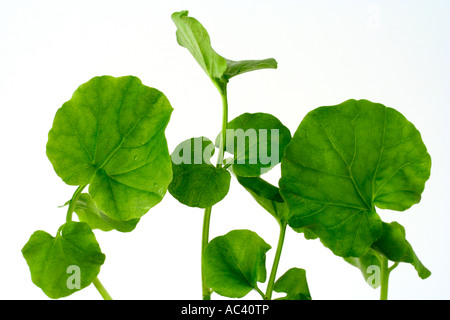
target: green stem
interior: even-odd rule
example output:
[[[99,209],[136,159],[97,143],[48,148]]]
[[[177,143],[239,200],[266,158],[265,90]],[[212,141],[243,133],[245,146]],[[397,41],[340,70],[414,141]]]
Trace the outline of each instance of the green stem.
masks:
[[[87,185],[82,185],[77,188],[73,195],[71,200],[70,201],[66,217],[66,222],[68,222],[72,221],[72,219],[73,213],[75,209],[76,203],[82,192]],[[93,281],[93,283],[96,288],[103,298],[105,300],[112,300],[112,298],[97,277]]]
[[[256,286],[255,289],[261,296],[265,301],[266,299],[264,293]]]
[[[209,230],[211,213],[212,207],[210,207],[205,209],[204,216],[203,224],[202,237],[202,257],[207,245],[209,241]],[[203,270],[203,264],[202,267],[202,294],[203,300],[211,300],[211,290],[206,284],[204,275]]]
[[[220,93],[221,94],[222,104],[222,125],[221,138],[219,148],[219,153],[217,163],[217,167],[222,167],[223,163],[224,156],[226,143],[226,132],[228,120],[228,109],[227,90],[225,86]]]
[[[388,260],[386,256],[382,255],[381,268],[381,283],[380,296],[380,300],[387,300],[388,298],[388,291],[389,275],[391,270],[389,270],[388,265]]]
[[[98,291],[104,300],[113,300],[112,298],[107,291],[98,278],[95,278],[93,281],[93,283],[95,287]]]
[[[273,288],[280,259],[285,237],[287,223],[285,222],[281,222],[280,225],[280,231],[278,243],[276,252],[271,272],[269,279],[268,285],[267,287],[265,299],[267,300],[271,300],[272,296]]]
[[[77,201],[83,190],[86,186],[87,185],[81,185],[83,186],[79,186],[73,195],[71,200],[70,201],[66,217],[66,222],[72,221],[72,217],[76,204]]]
[[[225,85],[220,91],[222,102],[223,111],[222,112],[222,126],[221,139],[219,149],[219,153],[217,161],[216,167],[221,168],[223,164],[226,142],[226,132],[228,120],[228,108],[227,91]],[[209,241],[209,234],[210,222],[212,207],[210,207],[205,209],[204,214],[203,226],[202,231],[202,252],[201,250],[202,257],[207,245]],[[210,300],[212,291],[206,284],[202,266],[202,294],[203,300]]]

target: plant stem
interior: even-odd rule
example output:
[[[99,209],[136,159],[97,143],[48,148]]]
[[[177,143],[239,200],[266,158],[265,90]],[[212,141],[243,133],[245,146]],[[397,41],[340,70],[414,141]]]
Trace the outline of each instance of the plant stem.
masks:
[[[70,201],[66,217],[66,222],[72,221],[72,217],[76,204],[77,201],[83,190],[86,186],[87,185],[82,185],[77,188]]]
[[[267,287],[265,299],[267,300],[271,300],[272,296],[273,288],[280,259],[285,237],[287,223],[283,221],[283,222],[280,223],[280,231],[278,243],[276,252],[271,272],[269,279],[268,285]]]
[[[226,86],[219,90],[221,96],[222,102],[222,126],[221,139],[219,149],[219,153],[217,161],[216,167],[221,168],[223,164],[226,142],[226,132],[228,120],[228,108],[227,91]],[[201,248],[202,259],[203,261],[203,254],[209,241],[209,234],[210,222],[212,207],[210,207],[205,209],[204,214],[203,226],[202,231],[202,250]],[[206,284],[202,266],[202,294],[203,300],[210,300],[212,291]]]
[[[98,291],[104,300],[113,300],[112,298],[107,291],[98,278],[95,278],[93,281],[93,283],[95,287]]]
[[[66,217],[66,222],[68,222],[72,221],[72,218],[76,203],[81,194],[83,190],[87,185],[82,185],[77,188],[73,195],[71,200],[70,201]],[[96,288],[103,298],[105,300],[112,300],[112,298],[97,277],[93,281],[93,283]]]
[[[227,90],[225,86],[220,93],[221,94],[222,104],[222,125],[221,138],[219,148],[219,153],[217,163],[217,167],[222,167],[223,163],[224,156],[226,143],[226,132],[228,120],[228,109]]]
[[[205,209],[204,216],[203,224],[202,237],[202,257],[207,245],[209,241],[209,233],[210,219],[212,207],[210,207]],[[203,271],[203,264],[202,267],[202,294],[203,300],[210,300],[211,298],[211,290],[206,284]]]
[[[389,275],[391,270],[389,270],[388,265],[388,260],[386,256],[382,255],[381,258],[382,258],[381,265],[381,283],[380,296],[380,300],[387,300],[388,298],[388,289]]]

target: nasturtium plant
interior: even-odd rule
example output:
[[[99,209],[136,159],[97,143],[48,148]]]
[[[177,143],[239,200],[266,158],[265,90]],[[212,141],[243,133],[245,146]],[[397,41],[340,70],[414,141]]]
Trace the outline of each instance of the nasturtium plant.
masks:
[[[279,184],[281,193],[289,208],[288,224],[295,228],[307,228],[320,238],[323,243],[337,255],[348,258],[365,256],[373,247],[381,251],[381,258],[399,262],[412,262],[417,268],[421,268],[397,225],[385,225],[377,213],[376,208],[403,211],[420,201],[425,184],[430,175],[431,159],[423,142],[419,131],[399,112],[383,105],[365,100],[348,100],[336,106],[320,107],[308,113],[299,126],[286,150],[281,166],[282,174]],[[382,265],[382,272],[387,269],[386,261]]]
[[[202,298],[208,301],[213,293],[232,298],[242,298],[254,289],[264,300],[271,300],[274,292],[281,294],[278,300],[311,300],[305,269],[293,267],[277,278],[277,272],[288,227],[310,239],[318,239],[335,254],[359,269],[368,283],[375,288],[380,287],[380,299],[387,299],[389,274],[400,263],[411,264],[423,280],[432,274],[422,263],[407,240],[405,229],[398,222],[383,223],[376,208],[404,211],[419,202],[431,169],[431,158],[418,130],[397,110],[365,100],[348,100],[338,105],[315,108],[306,115],[292,137],[289,129],[276,117],[267,113],[244,113],[232,120],[228,120],[227,83],[235,76],[252,71],[277,68],[277,61],[273,59],[234,61],[223,57],[213,50],[209,34],[199,21],[188,15],[188,10],[172,13],[178,44],[188,50],[219,91],[222,104],[222,119],[215,142],[203,136],[183,140],[170,155],[165,134],[173,109],[165,95],[156,89],[145,86],[134,76],[115,77],[109,76],[96,77],[81,85],[56,113],[48,138],[46,153],[57,175],[68,185],[77,187],[72,197],[63,207],[67,207],[66,220],[54,236],[42,230],[35,231],[21,251],[30,269],[32,281],[50,298],[62,298],[93,284],[105,300],[112,298],[97,278],[105,259],[93,230],[131,232],[150,209],[161,202],[167,191],[183,205],[204,209],[201,250]],[[266,267],[266,253],[272,248],[257,233],[246,229],[234,230],[208,241],[212,207],[224,199],[230,190],[232,175],[255,201],[276,220],[279,227],[278,243],[270,271]],[[281,177],[276,187],[264,179],[264,174],[281,163]],[[265,292],[258,286],[267,282]],[[217,157],[215,164],[210,163],[213,156]],[[73,222],[73,212],[79,220]]]
[[[417,128],[396,110],[365,100],[349,100],[337,106],[322,107],[310,112],[302,121],[286,151],[282,164],[281,192],[290,210],[289,224],[295,227],[310,227],[335,254],[344,257],[363,255],[382,234],[382,222],[374,207],[403,211],[420,201],[420,197],[430,173],[431,160]]]
[[[70,100],[57,111],[47,143],[47,154],[56,172],[67,185],[89,186],[89,193],[99,209],[112,219],[124,221],[139,218],[155,205],[161,201],[171,180],[171,164],[164,132],[173,110],[168,100],[160,91],[143,85],[137,77],[129,76],[116,78],[108,76],[94,78],[79,87]]]
[[[219,150],[215,167],[211,165],[202,163],[209,160],[212,154],[207,150],[205,159],[189,164],[179,162],[174,164],[174,179],[169,188],[169,192],[182,203],[188,206],[205,208],[202,235],[202,256],[209,244],[209,230],[212,206],[224,198],[228,192],[231,177],[226,169],[235,170],[244,176],[259,176],[270,169],[278,163],[284,148],[291,138],[290,132],[278,119],[268,114],[245,114],[228,123],[228,108],[227,85],[232,77],[248,72],[263,69],[277,69],[277,63],[275,59],[233,61],[223,57],[213,50],[208,32],[197,19],[188,16],[188,10],[172,13],[172,19],[177,28],[176,37],[179,45],[187,49],[192,55],[211,80],[220,93],[222,102],[222,120],[220,134],[216,140],[216,144]],[[205,273],[205,270],[212,271],[208,263],[202,263],[202,289],[203,299],[207,300],[211,298],[212,289],[208,284],[215,285],[215,275],[211,272]],[[195,139],[182,142],[172,154],[172,160],[181,158],[190,159],[192,155],[178,154],[180,149],[186,150],[186,145],[204,145]],[[236,131],[245,135],[239,150],[234,148],[230,142],[237,140]],[[245,136],[249,130],[257,134],[256,139],[252,145],[246,141]],[[234,153],[234,159],[225,159],[225,152]],[[219,289],[219,291],[228,294],[233,291]],[[210,145],[208,140],[205,144],[209,151]],[[272,156],[277,156],[276,161],[272,161]],[[231,134],[227,129],[233,130]],[[257,152],[256,157],[253,150]]]
[[[94,236],[93,229],[105,231],[116,230],[122,232],[129,232],[134,230],[141,217],[162,200],[172,179],[172,166],[165,135],[165,130],[173,110],[167,98],[159,90],[143,85],[137,77],[131,76],[118,77],[102,76],[95,77],[79,87],[72,96],[56,113],[52,127],[48,135],[46,153],[55,171],[64,182],[77,188],[67,206],[66,222],[54,237],[43,231],[34,233],[23,249],[23,254],[29,265],[33,282],[51,298],[59,298],[67,296],[93,283],[105,299],[111,298],[97,277],[105,258]],[[67,282],[68,272],[71,268],[79,273],[79,285],[71,285]],[[80,222],[71,221],[76,211]],[[89,185],[89,193],[82,192]]]

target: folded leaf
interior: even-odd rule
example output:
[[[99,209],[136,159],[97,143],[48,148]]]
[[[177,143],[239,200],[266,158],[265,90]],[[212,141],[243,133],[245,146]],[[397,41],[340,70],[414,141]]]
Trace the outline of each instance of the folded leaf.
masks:
[[[247,230],[233,230],[225,235],[214,238],[207,246],[203,256],[202,263],[203,272],[205,277],[206,283],[212,290],[223,296],[235,298],[241,298],[257,287],[257,282],[264,282],[266,279],[265,254],[271,247],[254,232]]]
[[[144,86],[138,78],[130,76],[116,78],[108,76],[94,78],[79,87],[72,96],[56,113],[52,128],[49,133],[47,148],[47,155],[58,175],[69,185],[89,185],[89,193],[101,211],[112,219],[126,221],[139,218],[162,199],[172,178],[171,163],[164,132],[173,109],[165,96],[158,90]]]
[[[420,262],[411,245],[406,239],[406,235],[404,227],[397,222],[387,223],[383,223],[383,229],[381,237],[372,246],[375,250],[385,255],[389,260],[397,262],[404,262],[409,263],[414,266],[420,278],[425,279],[429,277],[432,273]]]
[[[358,257],[364,255],[373,243],[382,235],[382,223],[374,207],[402,211],[419,202],[426,182],[430,175],[431,159],[421,138],[419,131],[402,115],[396,110],[365,100],[349,100],[337,106],[321,107],[312,111],[303,119],[286,151],[281,165],[282,175],[280,182],[280,191],[288,206],[290,213],[289,224],[293,227],[308,227],[337,255],[345,257],[351,256]]]
[[[283,156],[285,148],[291,139],[291,134],[288,128],[283,125],[275,116],[265,113],[246,113],[237,117],[228,123],[227,127],[226,142],[226,151],[234,155],[233,170],[237,175],[244,177],[254,177],[259,176],[268,171],[280,162]],[[216,146],[220,144],[221,134],[216,137]]]
[[[251,194],[254,199],[280,223],[286,221],[288,214],[288,208],[280,194],[278,188],[272,185],[266,181],[259,177],[244,177],[236,176],[239,183]]]
[[[176,36],[179,45],[188,49],[198,63],[210,78],[219,90],[223,91],[231,77],[247,72],[257,70],[269,68],[276,68],[278,63],[273,59],[233,61],[226,59],[215,52],[211,46],[211,41],[207,31],[196,19],[188,16],[188,11],[181,11],[172,14],[172,19],[177,28]]]
[[[86,223],[80,222],[66,222],[59,230],[55,238],[43,231],[36,231],[30,238],[22,250],[23,255],[29,266],[33,283],[40,287],[48,297],[55,299],[67,296],[88,286],[96,278],[105,259],[105,255],[101,252],[100,248],[91,229]],[[77,279],[70,279],[74,277],[79,277]]]
[[[285,297],[277,299],[275,300],[311,300],[311,296],[310,294],[306,277],[306,272],[304,269],[296,268],[291,268],[282,276],[277,280],[274,286],[274,291],[288,293]]]
[[[134,219],[127,221],[121,221],[112,219],[103,213],[97,206],[90,195],[86,193],[82,193],[78,199],[75,206],[74,210],[79,218],[80,222],[85,222],[93,229],[99,229],[103,231],[109,231],[114,229],[121,232],[130,232],[134,230],[136,226],[140,219]]]
[[[191,207],[208,208],[222,200],[229,191],[231,176],[229,172],[223,168],[218,168],[210,163],[210,159],[214,152],[214,145],[209,139],[202,137],[185,140],[179,144],[171,156],[172,157],[173,179],[168,188],[171,195],[183,204]]]
[[[270,68],[275,69],[277,68],[277,61],[272,58],[261,60],[246,60],[238,61],[226,60],[227,64],[227,68],[224,73],[223,77],[228,80],[233,77],[244,73],[257,70]]]

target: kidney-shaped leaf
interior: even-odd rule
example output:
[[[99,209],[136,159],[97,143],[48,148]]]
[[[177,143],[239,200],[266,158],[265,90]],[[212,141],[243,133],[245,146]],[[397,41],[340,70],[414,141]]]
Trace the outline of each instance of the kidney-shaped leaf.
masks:
[[[66,222],[59,230],[56,238],[43,231],[36,231],[30,238],[22,250],[23,255],[26,260],[30,270],[33,283],[42,289],[47,296],[51,298],[56,299],[67,296],[88,286],[96,278],[105,259],[105,255],[101,251],[94,234],[91,229],[86,223],[80,222]]]
[[[168,188],[171,195],[183,204],[191,207],[208,208],[222,200],[227,194],[229,190],[231,177],[230,173],[225,168],[218,168],[210,164],[210,159],[214,152],[214,144],[208,139],[204,137],[199,137],[186,140],[179,144],[171,155],[173,163],[173,179]]]
[[[138,78],[131,76],[115,78],[110,76],[94,77],[76,90],[71,99],[58,110],[48,137],[47,154],[57,174],[69,185],[89,185],[89,192],[101,211],[115,220],[128,220],[141,217],[152,207],[161,201],[172,178],[171,163],[164,132],[173,109],[164,94],[157,90],[143,85]]]
[[[289,224],[293,227],[309,226],[336,255],[345,256],[360,256],[366,253],[371,244],[380,237],[382,230],[381,220],[375,211],[375,207],[403,211],[419,201],[426,181],[430,176],[431,159],[417,129],[399,112],[383,105],[365,100],[349,100],[337,106],[321,107],[312,111],[303,119],[285,153],[282,163],[282,177],[280,181],[280,191],[290,210]]]
[[[208,245],[203,255],[202,266],[207,285],[214,291],[223,296],[235,298],[241,298],[257,287],[257,283],[266,281],[265,254],[271,247],[254,232],[247,230],[233,230],[225,235],[214,238]]]

